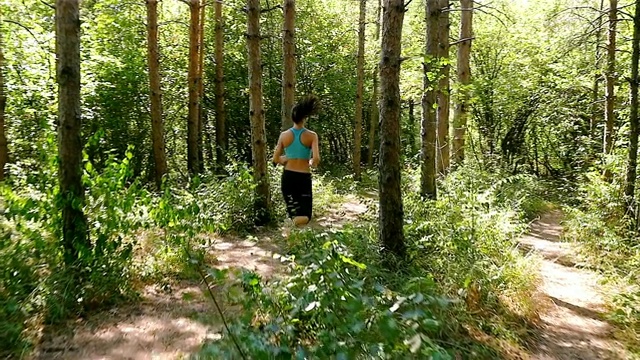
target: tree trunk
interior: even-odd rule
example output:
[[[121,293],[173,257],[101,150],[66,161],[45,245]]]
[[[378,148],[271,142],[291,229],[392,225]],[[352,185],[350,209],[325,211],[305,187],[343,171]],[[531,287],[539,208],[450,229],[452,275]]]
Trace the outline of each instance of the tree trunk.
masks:
[[[461,165],[464,159],[466,128],[469,116],[471,75],[470,70],[470,56],[473,32],[472,32],[473,0],[461,0],[461,10],[460,32],[459,34],[460,42],[457,49],[457,73],[459,86],[454,113],[454,129],[453,152],[453,160],[456,165]]]
[[[384,0],[382,40],[382,50],[380,62],[380,81],[381,91],[380,114],[380,148],[379,171],[379,225],[380,229],[379,238],[384,249],[399,257],[404,257],[406,252],[403,229],[403,206],[401,192],[400,140],[400,96],[399,81],[401,62],[401,46],[402,24],[405,10],[403,0]]]
[[[449,170],[450,165],[449,132],[450,95],[450,83],[449,46],[449,29],[450,25],[449,20],[449,0],[440,0],[440,13],[438,21],[438,56],[440,67],[440,76],[437,91],[437,100],[438,104],[437,113],[438,139],[437,154],[437,165],[438,173],[443,174]]]
[[[253,175],[256,185],[256,208],[259,213],[259,222],[265,222],[268,218],[270,214],[270,192],[268,179],[266,149],[265,116],[263,106],[262,75],[260,44],[260,0],[247,0],[248,22],[248,27],[247,38],[249,82],[250,112],[251,134],[253,165]]]
[[[151,130],[152,134],[152,147],[155,169],[155,180],[157,188],[160,189],[163,177],[167,172],[167,167],[162,112],[161,89],[159,67],[157,7],[157,0],[147,0],[147,30],[148,52],[148,58],[150,89],[150,96],[151,116],[152,126]]]
[[[361,177],[361,168],[360,164],[361,160],[361,147],[362,129],[363,107],[364,68],[365,27],[366,15],[366,0],[360,0],[358,36],[358,49],[356,69],[357,71],[357,80],[356,97],[355,110],[354,133],[353,166],[355,180],[359,181]]]
[[[602,32],[601,28],[602,26],[602,17],[599,13],[596,24],[597,28],[595,34],[595,45],[594,58],[595,72],[592,92],[593,96],[592,111],[589,127],[589,135],[591,139],[595,137],[597,124],[600,113],[599,107],[598,105],[600,97],[599,92],[599,85],[601,76],[600,72],[601,66],[600,52]],[[601,13],[604,8],[604,0],[600,0],[600,5],[599,9]]]
[[[296,68],[295,47],[295,0],[283,0],[284,19],[283,28],[283,67],[284,67],[282,83],[283,88],[282,91],[282,131],[293,126],[292,115],[292,109],[294,104],[295,90],[295,72]]]
[[[215,69],[216,73],[215,80],[215,97],[216,119],[216,157],[217,173],[223,173],[227,162],[227,153],[228,143],[226,131],[225,92],[223,63],[224,57],[223,47],[224,45],[223,40],[224,32],[222,12],[222,5],[220,1],[214,2],[215,14]]]
[[[5,133],[5,111],[6,105],[5,82],[4,75],[5,61],[4,57],[3,48],[2,36],[0,36],[0,181],[4,181],[5,171],[5,165],[9,162],[8,150],[8,146],[7,139]]]
[[[378,73],[379,71],[377,63],[373,73],[373,91],[371,101],[370,121],[368,143],[368,156],[367,163],[369,167],[373,166],[376,132],[379,120],[378,99],[379,99],[378,88]],[[374,35],[374,40],[377,44],[379,39],[380,31],[381,0],[378,0],[376,18],[376,29]]]
[[[409,143],[410,156],[412,157],[415,153],[415,147],[416,143],[415,138],[416,138],[415,129],[415,103],[413,98],[408,100],[409,106],[409,132],[408,130],[409,139],[408,143]]]
[[[190,174],[196,174],[200,171],[199,146],[199,133],[200,129],[199,122],[199,100],[198,91],[199,87],[198,74],[199,50],[199,22],[200,18],[199,7],[200,7],[199,0],[190,0],[190,38],[189,57],[188,80],[188,94],[189,98],[188,109],[187,140],[187,154],[188,170]]]
[[[605,114],[604,149],[604,154],[607,155],[611,153],[613,145],[613,135],[615,119],[614,114],[614,108],[615,96],[614,92],[615,74],[615,62],[616,40],[617,8],[617,0],[610,0],[608,37],[607,52],[607,68],[605,78],[606,83],[605,104]],[[605,170],[605,180],[610,181],[612,176],[611,171]]]
[[[205,36],[204,30],[206,15],[206,9],[205,4],[207,3],[203,0],[200,9],[200,15],[198,37],[199,35],[198,44],[199,53],[198,58],[198,136],[198,148],[199,170],[200,173],[204,172],[204,165],[203,142],[204,134],[203,134],[205,126],[203,114],[204,112],[204,41]]]
[[[426,198],[432,199],[436,199],[436,142],[437,124],[436,111],[433,106],[437,103],[436,87],[438,85],[433,81],[429,79],[429,74],[437,72],[438,66],[437,60],[438,50],[438,25],[440,13],[439,0],[427,0],[426,5],[426,22],[427,26],[426,33],[426,59],[423,65],[424,74],[423,81],[422,112],[422,129],[421,134],[422,142],[421,155],[422,159],[421,168],[421,195]]]
[[[55,5],[56,17],[56,42],[57,64],[58,100],[58,142],[60,197],[60,204],[62,212],[62,222],[64,254],[65,263],[71,266],[78,258],[78,254],[81,249],[90,247],[86,219],[83,212],[84,200],[84,189],[82,183],[82,143],[81,138],[80,77],[80,33],[79,0],[57,0]]]
[[[629,118],[630,126],[627,171],[625,185],[625,197],[628,215],[635,215],[635,186],[637,171],[638,133],[638,85],[639,81],[638,74],[638,70],[640,54],[640,4],[636,3],[632,44],[631,73],[630,84],[630,111]],[[635,222],[636,216],[630,216]]]

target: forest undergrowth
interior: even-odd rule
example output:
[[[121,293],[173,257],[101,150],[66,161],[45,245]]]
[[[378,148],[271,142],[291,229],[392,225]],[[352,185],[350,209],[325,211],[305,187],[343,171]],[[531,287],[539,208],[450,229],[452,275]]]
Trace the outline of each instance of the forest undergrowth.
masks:
[[[524,336],[538,315],[533,296],[537,280],[533,262],[518,251],[516,238],[526,225],[525,221],[544,207],[538,182],[528,175],[502,176],[500,182],[492,181],[496,175],[469,166],[453,172],[442,184],[439,200],[425,202],[416,194],[418,172],[407,169],[404,174],[405,210],[408,258],[395,264],[395,271],[386,270],[390,256],[381,250],[376,237],[377,202],[367,202],[368,211],[361,219],[338,230],[296,230],[279,244],[286,276],[268,281],[247,270],[237,277],[214,267],[215,262],[206,255],[207,234],[255,233],[252,176],[241,166],[230,167],[224,181],[213,177],[194,181],[188,187],[168,186],[163,193],[153,193],[132,179],[128,156],[122,161],[112,160],[103,172],[98,173],[85,161],[85,181],[88,185],[86,210],[93,247],[82,253],[82,262],[74,274],[63,271],[56,206],[54,162],[44,176],[18,175],[2,187],[2,205],[0,256],[5,270],[0,276],[0,333],[5,354],[28,355],[44,326],[84,315],[125,302],[135,302],[143,284],[170,284],[181,279],[198,279],[198,270],[204,269],[212,285],[234,289],[223,302],[230,306],[241,304],[245,311],[231,320],[231,333],[218,342],[204,344],[198,358],[237,357],[239,351],[253,358],[298,356],[322,357],[332,353],[347,358],[359,356],[455,358],[456,353],[483,359],[525,348]],[[348,194],[373,195],[377,181],[371,172],[357,185],[347,176],[317,175],[315,183],[316,211],[321,214]],[[276,218],[284,218],[284,205],[276,198]],[[279,189],[279,173],[271,172],[271,187]],[[241,351],[232,345],[234,339],[242,344]]]
[[[380,249],[376,234],[377,210],[373,201],[361,220],[339,230],[309,230],[295,231],[283,241],[281,260],[288,270],[287,275],[279,279],[261,279],[255,272],[244,272],[229,284],[228,274],[213,269],[214,284],[231,289],[225,302],[246,309],[242,315],[232,320],[231,331],[220,340],[206,344],[196,358],[242,358],[243,354],[252,358],[404,358],[454,359],[458,356],[473,358],[490,358],[515,356],[526,348],[526,339],[538,316],[534,297],[537,281],[534,261],[523,256],[517,249],[517,237],[526,225],[524,220],[542,210],[546,204],[539,195],[543,191],[531,176],[503,176],[500,182],[490,181],[492,174],[464,167],[443,181],[439,201],[426,202],[416,195],[417,172],[406,170],[404,186],[408,258],[388,270],[389,256]],[[358,186],[343,179],[336,185],[336,191],[371,193],[375,178],[365,178]]]
[[[626,344],[634,355],[640,357],[640,285],[640,275],[637,270],[640,266],[640,247],[638,240],[637,227],[633,225],[633,219],[625,215],[624,186],[624,179],[619,176],[613,178],[611,182],[605,181],[599,171],[592,171],[585,174],[580,186],[568,192],[564,198],[563,209],[566,215],[565,225],[565,237],[579,245],[582,264],[592,268],[603,275],[602,289],[611,289],[612,296],[608,304],[608,312],[606,319],[616,325],[615,338]]]

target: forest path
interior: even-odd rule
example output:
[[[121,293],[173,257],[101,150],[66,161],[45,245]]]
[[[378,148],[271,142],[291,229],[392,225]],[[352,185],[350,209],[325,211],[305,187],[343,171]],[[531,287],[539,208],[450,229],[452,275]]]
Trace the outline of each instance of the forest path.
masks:
[[[577,252],[573,244],[562,241],[561,211],[553,210],[544,214],[530,225],[530,231],[519,240],[523,248],[539,254],[543,259],[540,270],[542,281],[539,291],[547,304],[541,313],[541,328],[532,350],[531,358],[538,360],[582,360],[625,359],[624,347],[612,338],[612,327],[603,318],[605,307],[605,296],[600,290],[598,274],[589,270],[576,268],[571,256]]]
[[[223,330],[221,319],[201,282],[191,280],[173,281],[169,284],[158,284],[148,285],[141,289],[140,301],[89,314],[85,317],[51,328],[43,328],[41,339],[34,352],[28,358],[41,360],[148,360],[183,359],[198,351],[205,340],[220,338]],[[264,278],[276,277],[282,269],[280,262],[272,256],[280,251],[278,243],[288,229],[282,227],[278,229],[265,229],[251,236],[219,236],[212,234],[203,234],[209,239],[207,262],[217,268],[243,268],[256,271]],[[336,204],[313,220],[309,227],[319,230],[340,228],[347,223],[354,222],[369,209],[357,196],[346,196],[343,202]],[[224,299],[224,289],[212,288],[218,300]],[[223,305],[225,317],[233,315],[234,310]]]

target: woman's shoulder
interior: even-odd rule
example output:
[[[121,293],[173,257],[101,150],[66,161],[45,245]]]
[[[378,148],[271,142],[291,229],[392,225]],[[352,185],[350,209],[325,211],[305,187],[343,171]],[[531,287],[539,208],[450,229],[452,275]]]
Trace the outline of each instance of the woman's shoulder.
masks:
[[[312,136],[317,136],[317,133],[307,128],[305,128],[305,133],[307,133]]]

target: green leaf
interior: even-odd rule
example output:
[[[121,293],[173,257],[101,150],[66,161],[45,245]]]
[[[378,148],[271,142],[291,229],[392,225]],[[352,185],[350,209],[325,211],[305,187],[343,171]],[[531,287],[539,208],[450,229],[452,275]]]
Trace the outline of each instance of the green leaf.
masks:
[[[355,260],[352,259],[343,255],[340,255],[341,260],[345,263],[355,266],[363,270],[366,269],[366,265],[355,261]]]

